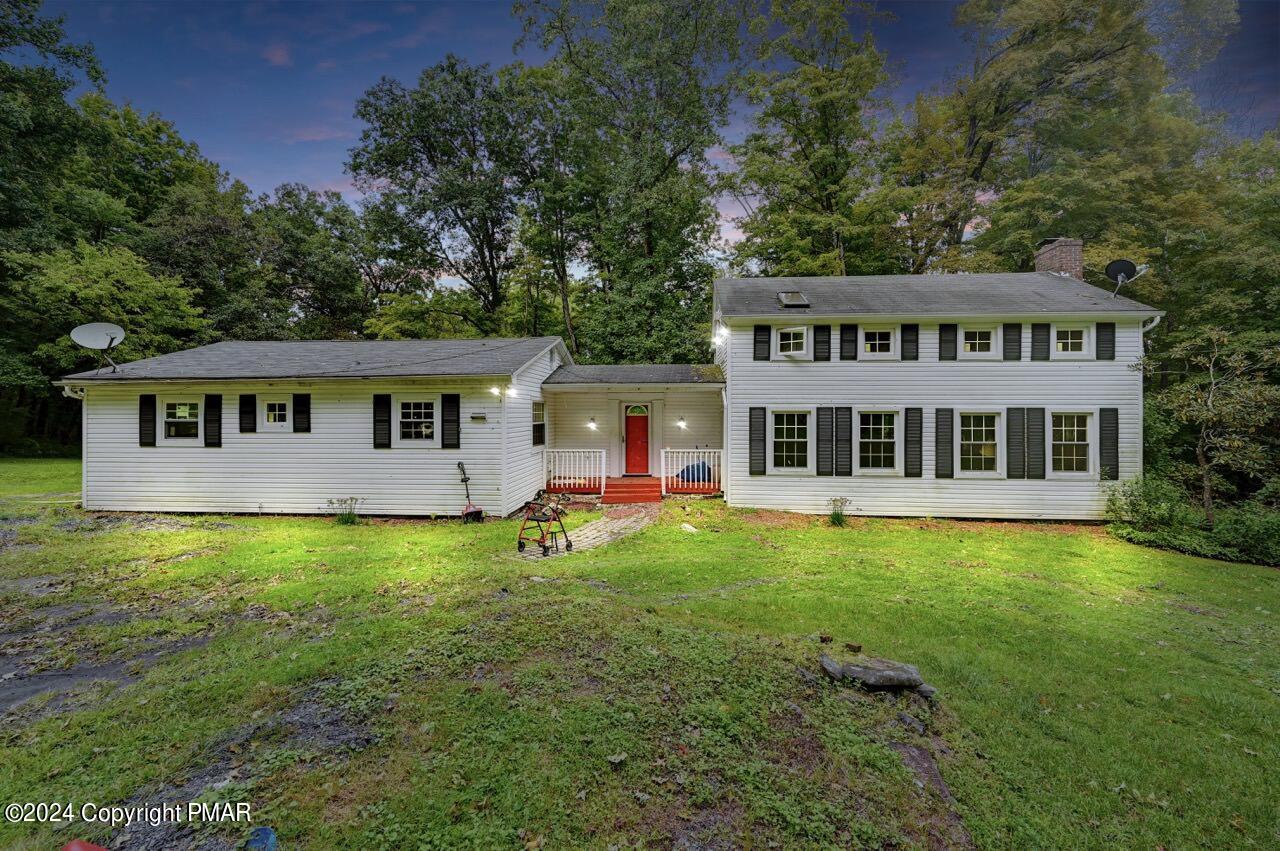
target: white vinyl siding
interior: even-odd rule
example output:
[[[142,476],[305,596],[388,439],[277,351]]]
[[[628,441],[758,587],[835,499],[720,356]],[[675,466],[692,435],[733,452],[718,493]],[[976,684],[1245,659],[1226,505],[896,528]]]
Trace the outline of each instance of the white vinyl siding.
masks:
[[[223,382],[164,386],[157,401],[158,416],[164,417],[164,401],[203,402],[203,394],[223,394],[222,447],[204,447],[202,439],[161,440],[156,448],[138,446],[138,395],[157,392],[156,384],[136,383],[89,386],[84,404],[84,506],[90,510],[206,512],[329,513],[327,499],[357,497],[361,514],[457,515],[466,501],[456,464],[461,460],[467,464],[473,501],[490,514],[500,513],[505,446],[502,437],[502,401],[488,393],[488,382],[440,379],[392,382],[374,380],[283,382]],[[445,450],[424,445],[373,449],[373,393],[435,397],[446,392],[461,394],[461,449]],[[294,392],[311,394],[312,432],[274,431],[240,433],[236,400],[241,393],[289,399]],[[486,422],[472,421],[472,414],[485,415]]]
[[[1096,412],[1101,406],[1118,408],[1120,478],[1136,477],[1141,465],[1141,375],[1131,367],[1142,357],[1139,319],[1116,319],[1116,360],[1030,360],[1030,325],[1045,318],[1022,317],[1022,361],[986,360],[938,361],[938,322],[920,321],[918,361],[868,360],[860,349],[858,361],[804,362],[757,362],[752,359],[752,323],[747,320],[731,324],[731,342],[724,344],[731,380],[727,413],[726,491],[729,504],[826,513],[832,497],[849,498],[848,513],[900,516],[1096,519],[1104,516],[1107,493],[1113,483],[1098,480],[1096,461],[1087,474],[1054,474],[1046,445],[1046,480],[1004,478],[1004,458],[998,457],[998,473],[966,476],[960,474],[959,453],[953,448],[954,479],[935,478],[935,410],[942,407],[954,410],[953,435],[958,438],[960,412],[998,412],[998,455],[1002,457],[1006,409],[1016,407],[1045,408],[1047,432],[1051,430],[1051,412]],[[748,409],[805,410],[821,406],[851,407],[854,415],[854,475],[849,477],[786,474],[751,476],[748,470]],[[857,471],[859,411],[902,410],[908,407],[922,408],[922,478],[873,474]],[[971,327],[997,327],[1020,318],[994,317]],[[855,318],[844,320],[877,329],[887,325]],[[898,414],[897,441],[902,445],[903,416]],[[1001,334],[993,335],[993,348],[1002,353]],[[1096,459],[1097,443],[1094,437],[1089,450]]]
[[[533,402],[544,400],[542,382],[563,362],[559,348],[553,348],[534,358],[514,375],[510,386],[503,391],[505,461],[503,473],[504,495],[501,505],[503,516],[516,512],[546,485],[545,446],[534,446],[530,437],[533,426]],[[462,412],[462,426],[466,429],[468,413]],[[548,446],[555,428],[548,425]]]

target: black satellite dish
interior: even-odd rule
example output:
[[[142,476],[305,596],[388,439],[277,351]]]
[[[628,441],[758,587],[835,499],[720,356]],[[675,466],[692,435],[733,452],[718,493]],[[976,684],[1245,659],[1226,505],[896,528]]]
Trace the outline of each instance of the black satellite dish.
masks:
[[[1126,259],[1117,259],[1108,263],[1104,271],[1106,277],[1119,285],[1132,280],[1138,275],[1138,268],[1134,262]]]

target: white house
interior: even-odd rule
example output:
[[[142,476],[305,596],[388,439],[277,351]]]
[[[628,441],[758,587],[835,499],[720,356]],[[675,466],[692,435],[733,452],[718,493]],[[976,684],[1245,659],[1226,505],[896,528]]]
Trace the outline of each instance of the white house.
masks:
[[[1035,273],[718,280],[714,292],[714,365],[576,365],[559,338],[410,341],[226,342],[66,377],[59,384],[83,403],[84,504],[89,510],[331,512],[328,500],[356,497],[361,513],[456,516],[466,502],[457,463],[465,463],[473,501],[492,515],[509,515],[542,490],[602,492],[610,502],[657,500],[662,493],[722,493],[730,504],[826,513],[837,498],[850,514],[1030,518],[1098,518],[1104,511],[1108,483],[1140,474],[1142,439],[1141,335],[1159,319],[1159,311],[1083,283],[1080,241],[1054,240],[1040,249]]]

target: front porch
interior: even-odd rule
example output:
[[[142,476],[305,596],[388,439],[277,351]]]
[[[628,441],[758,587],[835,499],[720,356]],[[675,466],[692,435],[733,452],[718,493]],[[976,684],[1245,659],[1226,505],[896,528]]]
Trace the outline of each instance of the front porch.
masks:
[[[547,491],[601,495],[604,503],[655,502],[669,494],[720,494],[723,464],[723,383],[712,367],[674,365],[652,366],[575,366],[558,369],[542,386],[548,435],[544,455]]]

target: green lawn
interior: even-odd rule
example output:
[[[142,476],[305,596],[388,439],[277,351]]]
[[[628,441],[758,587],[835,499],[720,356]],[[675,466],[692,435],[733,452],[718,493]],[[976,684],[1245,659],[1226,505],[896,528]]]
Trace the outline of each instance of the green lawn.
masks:
[[[254,823],[275,825],[286,847],[662,847],[713,842],[758,846],[935,846],[962,841],[953,810],[978,847],[1273,847],[1280,843],[1280,571],[1149,550],[1109,539],[1100,529],[922,521],[854,521],[838,530],[819,518],[726,509],[720,502],[667,503],[660,523],[623,542],[563,559],[527,562],[509,558],[515,523],[372,523],[348,528],[325,518],[199,518],[84,528],[79,511],[14,496],[74,491],[79,470],[61,461],[0,462],[0,530],[12,530],[0,554],[0,624],[39,624],[69,605],[111,614],[13,643],[39,668],[58,673],[169,649],[127,683],[97,686],[69,699],[35,698],[0,726],[0,797],[6,801],[159,801],[193,777],[230,781],[205,797],[254,803]],[[942,692],[939,706],[870,697],[805,676],[817,669],[818,634],[916,665]],[[0,843],[45,847],[77,835],[109,839],[101,828],[0,825]],[[906,746],[933,753],[956,802],[920,790],[898,754]],[[901,722],[901,712],[927,724],[924,734]],[[248,831],[241,825],[218,834],[236,842]]]

